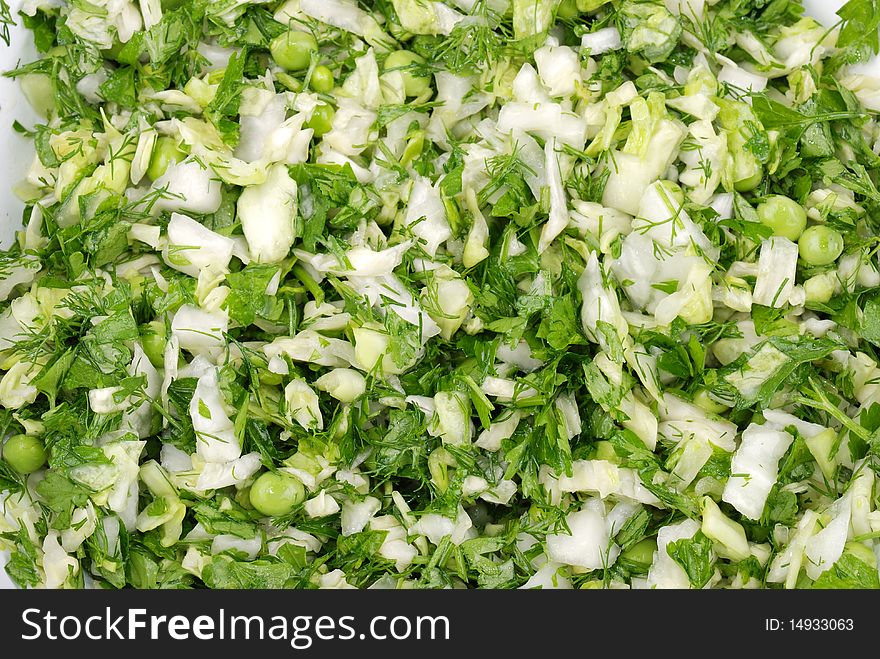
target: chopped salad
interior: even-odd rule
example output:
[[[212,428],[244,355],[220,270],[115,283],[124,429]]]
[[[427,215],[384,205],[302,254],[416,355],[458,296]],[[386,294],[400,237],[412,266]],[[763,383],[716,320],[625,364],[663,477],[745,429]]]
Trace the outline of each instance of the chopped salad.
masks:
[[[13,128],[33,140],[34,155],[15,191],[22,201],[22,227],[0,259],[0,543],[12,553],[6,571],[23,588],[877,588],[880,526],[875,480],[880,460],[880,191],[880,82],[857,67],[880,49],[875,1],[849,0],[829,27],[805,15],[798,0],[28,0],[15,17],[3,2],[0,21],[22,21],[31,31],[40,58],[10,71],[42,120]]]

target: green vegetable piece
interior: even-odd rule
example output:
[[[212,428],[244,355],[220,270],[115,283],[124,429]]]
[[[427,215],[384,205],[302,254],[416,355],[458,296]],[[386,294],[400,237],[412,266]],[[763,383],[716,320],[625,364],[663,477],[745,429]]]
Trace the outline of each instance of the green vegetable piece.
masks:
[[[384,68],[385,72],[399,70],[403,73],[404,87],[406,95],[412,97],[419,96],[426,92],[430,85],[430,80],[428,77],[414,73],[412,69],[425,63],[424,58],[412,52],[405,50],[399,50],[390,54],[385,61]]]
[[[570,20],[574,18],[579,14],[577,0],[562,0],[557,9],[557,18],[564,20]]]
[[[752,173],[742,178],[735,180],[734,185],[735,190],[739,192],[746,192],[756,189],[763,179],[764,173],[759,163],[755,165],[756,161],[746,159],[746,162],[750,164],[753,168]]]
[[[140,334],[142,348],[150,361],[155,367],[160,368],[164,366],[164,351],[166,343],[166,328],[164,323],[160,321],[155,320],[140,326],[139,330]]]
[[[318,52],[318,45],[314,36],[306,32],[291,30],[275,37],[271,42],[269,47],[272,57],[279,66],[289,71],[301,71],[307,69],[310,65],[312,54]]]
[[[777,195],[770,197],[758,206],[757,213],[761,223],[773,230],[774,235],[784,237],[795,242],[804,230],[806,223],[806,212],[797,202],[785,196]]]
[[[840,232],[823,225],[816,225],[805,230],[798,241],[800,258],[810,266],[822,266],[831,264],[840,256],[844,248],[844,240]]]
[[[175,140],[169,137],[163,136],[158,138],[154,147],[149,166],[147,170],[147,175],[153,182],[164,175],[168,167],[172,162],[177,163],[185,159],[186,154],[180,150]]]
[[[335,113],[333,107],[328,104],[320,104],[314,110],[309,120],[305,123],[305,127],[313,129],[315,137],[320,137],[329,132],[332,128],[332,124]]]
[[[47,455],[44,445],[38,438],[29,435],[17,434],[9,438],[3,447],[2,457],[14,470],[21,474],[29,474],[39,469],[46,463]]]
[[[305,490],[301,481],[290,475],[278,472],[266,472],[259,477],[250,489],[250,504],[263,515],[276,517],[289,513],[297,505],[305,499]]]
[[[634,545],[622,553],[620,558],[630,563],[642,566],[646,569],[652,565],[657,547],[656,538],[645,538]]]
[[[312,72],[309,85],[313,91],[324,93],[329,92],[335,87],[335,81],[333,73],[329,68],[323,65],[318,65]]]

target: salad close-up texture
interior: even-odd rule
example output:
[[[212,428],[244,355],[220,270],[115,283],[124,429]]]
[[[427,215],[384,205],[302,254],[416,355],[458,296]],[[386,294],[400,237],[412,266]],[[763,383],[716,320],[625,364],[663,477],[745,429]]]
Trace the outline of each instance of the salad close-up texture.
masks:
[[[0,255],[0,537],[8,576],[20,588],[879,588],[880,516],[875,478],[880,466],[880,81],[863,67],[880,49],[880,1],[849,0],[821,23],[792,0],[26,0],[14,9],[0,2],[0,38],[22,22],[39,55],[7,71],[41,119],[5,125],[33,143],[21,163],[15,237]]]

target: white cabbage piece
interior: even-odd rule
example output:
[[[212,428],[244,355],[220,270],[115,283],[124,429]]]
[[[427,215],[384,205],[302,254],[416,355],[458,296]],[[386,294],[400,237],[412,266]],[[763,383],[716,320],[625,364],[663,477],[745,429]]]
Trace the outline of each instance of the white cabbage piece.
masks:
[[[735,387],[744,398],[752,400],[758,396],[761,386],[783,366],[790,361],[790,357],[768,342],[762,345],[746,362],[740,369],[725,376],[726,381]]]
[[[269,359],[284,355],[295,361],[313,363],[321,366],[336,367],[358,366],[353,345],[347,341],[334,338],[326,337],[311,329],[306,329],[291,337],[280,337],[265,345],[262,349]]]
[[[540,79],[538,73],[530,63],[526,62],[520,69],[513,81],[512,86],[513,96],[514,100],[524,103],[551,103],[552,101]]]
[[[571,533],[553,534],[546,536],[546,552],[549,559],[555,562],[587,569],[599,569],[612,566],[620,552],[619,546],[611,540],[606,523],[604,507],[601,501],[592,498],[578,511],[566,515],[566,522]]]
[[[448,536],[453,544],[458,545],[474,535],[472,520],[463,507],[459,505],[455,519],[436,513],[429,513],[421,515],[415,523],[410,526],[409,530],[411,534],[425,536],[433,545],[439,545],[444,538]]]
[[[677,290],[664,298],[656,305],[654,313],[657,323],[661,325],[669,325],[677,316],[690,324],[699,324],[706,323],[712,320],[714,311],[712,293],[712,278],[713,268],[705,262],[699,262],[689,271],[685,280],[678,283]]]
[[[581,83],[581,72],[579,58],[575,50],[567,46],[558,46],[548,43],[535,51],[533,55],[537,66],[541,81],[551,97],[569,96],[575,92],[579,83]]]
[[[130,376],[143,376],[145,380],[142,397],[134,396],[142,399],[127,410],[123,416],[121,428],[134,430],[140,439],[147,438],[151,433],[154,415],[153,402],[159,397],[162,381],[162,377],[149,360],[140,344],[136,342],[133,347],[133,358],[128,370]]]
[[[296,422],[306,430],[323,430],[323,417],[319,405],[319,400],[313,389],[303,379],[295,378],[287,384],[284,391],[287,408],[287,417]]]
[[[153,206],[155,212],[166,210],[176,211],[180,210],[198,213],[215,213],[221,205],[221,182],[217,175],[194,157],[189,157],[181,162],[169,164],[166,172],[153,183],[153,190],[164,191]]]
[[[721,182],[721,178],[728,154],[726,136],[723,132],[717,134],[712,125],[711,118],[693,122],[689,127],[690,136],[697,148],[683,150],[679,155],[679,159],[687,165],[687,169],[679,175],[679,182],[689,188],[689,197],[698,204],[705,204],[713,195]],[[717,113],[718,107],[710,102]]]
[[[553,0],[512,0],[514,36],[517,40],[543,33],[552,26],[553,14],[556,4]]]
[[[287,107],[285,97],[267,89],[254,86],[247,86],[243,88],[239,111],[240,119],[239,140],[235,150],[236,157],[247,162],[252,162],[261,158],[264,154],[268,140],[274,131],[278,130],[285,120]]]
[[[31,293],[27,293],[11,301],[10,305],[0,314],[0,350],[6,350],[12,347],[18,342],[31,336],[41,328],[46,321],[42,318],[43,311],[36,297]]]
[[[474,443],[479,448],[494,452],[500,450],[502,441],[512,436],[516,429],[522,417],[522,413],[518,410],[514,410],[509,412],[502,412],[493,420],[490,428],[482,431]]]
[[[228,317],[225,312],[208,312],[192,305],[185,304],[180,307],[173,317],[171,327],[172,336],[176,338],[180,348],[188,351],[194,355],[212,356],[221,353],[226,346],[224,336],[228,329]]]
[[[711,497],[707,496],[702,499],[702,518],[701,531],[710,539],[717,543],[716,550],[728,557],[738,561],[747,559],[751,554],[750,548],[744,528],[738,523],[726,516]]]
[[[369,525],[370,530],[385,532],[385,537],[377,552],[379,556],[395,563],[395,567],[400,573],[412,564],[413,559],[419,554],[417,549],[406,541],[407,535],[407,529],[392,515],[384,515],[370,520]]]
[[[327,392],[333,397],[343,402],[350,403],[362,396],[366,389],[366,379],[361,373],[353,369],[345,368],[336,368],[319,377],[314,383],[319,390]]]
[[[772,236],[762,242],[758,263],[758,271],[753,294],[754,303],[770,307],[779,308],[788,304],[796,282],[797,261],[799,253],[797,244],[786,238],[778,236]]]
[[[578,288],[582,295],[583,302],[581,312],[581,322],[586,335],[594,342],[599,343],[606,352],[609,348],[608,340],[599,329],[599,322],[607,323],[616,333],[621,342],[627,340],[629,329],[628,324],[621,311],[615,290],[606,284],[606,277],[600,265],[596,254],[592,253],[587,261],[584,271],[578,281]]]
[[[37,257],[27,254],[23,254],[16,257],[7,257],[8,261],[4,262],[0,271],[0,301],[6,301],[14,288],[19,285],[30,284],[35,278],[37,274],[42,268],[40,261]]]
[[[199,277],[205,269],[218,273],[226,272],[232,257],[235,242],[230,238],[217,233],[189,217],[175,212],[172,215],[167,228],[168,241],[163,250],[163,258],[169,266],[192,277]]]
[[[89,538],[95,531],[97,527],[97,515],[94,506],[90,500],[85,507],[75,509],[70,519],[70,526],[61,531],[61,545],[65,552],[76,552],[85,540]]]
[[[350,0],[301,0],[298,7],[305,15],[327,24],[358,35],[364,36],[370,28],[370,24],[376,22],[369,14],[358,7],[357,3]]]
[[[809,577],[814,580],[834,565],[842,555],[849,534],[852,511],[852,495],[848,492],[832,503],[822,516],[828,520],[820,531],[808,539],[803,550],[806,557],[805,569]]]
[[[784,63],[784,69],[779,76],[808,65],[817,66],[829,48],[833,47],[836,33],[819,24],[814,18],[805,16],[793,25],[786,25],[780,26],[778,39],[773,46],[772,51],[775,58]]]
[[[412,34],[433,35],[448,35],[456,25],[464,19],[463,15],[441,2],[426,0],[392,0],[392,4],[403,28]]]
[[[792,435],[775,425],[768,422],[763,425],[751,423],[742,434],[742,441],[731,461],[731,475],[724,488],[722,499],[748,518],[755,520],[759,519],[762,513],[768,496],[778,476],[778,463],[794,441]]]
[[[545,168],[549,190],[550,204],[549,219],[542,229],[538,247],[539,254],[544,252],[549,246],[568,226],[570,219],[567,204],[567,199],[560,170],[559,157],[557,153],[558,148],[556,139],[554,138],[545,143]]]
[[[241,457],[241,447],[235,433],[234,423],[230,420],[219,385],[217,368],[211,368],[199,378],[189,408],[189,413],[196,436],[196,453],[203,461],[223,463],[232,461]]]
[[[713,447],[729,452],[736,450],[737,426],[719,417],[711,416],[697,406],[671,394],[664,394],[659,402],[658,411],[661,420],[657,432],[668,441],[678,445],[675,452],[676,463],[672,470],[684,487],[691,483],[713,453]]]
[[[446,211],[437,186],[432,186],[430,180],[419,176],[414,179],[407,204],[406,213],[403,220],[403,225],[411,230],[413,235],[417,237],[428,256],[434,257],[440,245],[447,241],[452,235],[446,216]]]
[[[396,275],[388,274],[371,277],[349,277],[348,281],[351,286],[361,297],[367,299],[374,306],[378,307],[383,315],[389,310],[407,322],[419,328],[420,332],[420,341],[424,344],[430,338],[442,332],[440,327],[429,314],[425,312],[415,299],[412,293]]]
[[[443,266],[431,271],[432,275],[423,289],[421,295],[422,306],[439,328],[440,334],[444,339],[449,340],[461,326],[474,299],[470,288],[458,273],[450,268]]]
[[[44,576],[44,586],[48,589],[55,589],[62,588],[69,578],[76,575],[79,570],[79,563],[77,559],[71,556],[64,550],[59,541],[59,534],[58,530],[50,529],[44,538],[41,546],[42,554],[42,564]]]
[[[379,79],[379,71],[375,56],[374,50],[370,47],[365,54],[355,59],[355,68],[343,83],[342,87],[348,97],[357,99],[367,108],[375,110],[383,103],[383,97]]]
[[[596,493],[602,500],[612,495],[659,507],[660,502],[641,482],[637,473],[632,469],[621,467],[605,460],[594,459],[572,461],[572,476],[563,475],[556,477],[542,470],[538,480],[551,492],[555,487],[561,492],[573,493],[578,492]]]
[[[297,210],[297,184],[290,176],[286,164],[276,164],[270,168],[265,183],[245,188],[238,200],[237,205],[238,214],[248,245],[250,256],[256,263],[275,263],[286,258],[296,238],[295,221]]]
[[[687,574],[684,570],[667,552],[667,546],[672,542],[679,540],[692,538],[700,529],[700,525],[696,520],[688,519],[678,523],[665,526],[659,530],[657,538],[658,547],[654,555],[654,560],[649,570],[647,578],[647,584],[649,588],[666,589],[690,589],[691,585]]]
[[[586,140],[585,125],[582,119],[573,113],[564,110],[562,106],[556,103],[535,103],[511,102],[502,106],[499,112],[497,127],[500,132],[507,133],[514,131],[521,131],[535,134],[546,141],[555,138],[559,143],[568,145],[582,151]]]
[[[114,37],[122,43],[127,43],[135,33],[144,27],[141,13],[136,5],[129,0],[94,0],[88,3],[77,3],[72,5],[66,17],[65,25],[77,36],[101,49],[110,49],[114,44]]]
[[[600,29],[593,32],[583,34],[581,40],[581,49],[589,49],[591,56],[600,55],[613,50],[621,49],[623,45],[620,33],[616,27],[611,26]]]
[[[316,496],[306,501],[303,506],[306,515],[311,518],[317,518],[324,517],[335,514],[340,511],[340,506],[334,497],[330,496],[325,490],[321,490]]]
[[[632,217],[615,209],[607,208],[596,202],[587,202],[580,200],[572,200],[573,209],[570,214],[570,226],[574,227],[582,236],[589,236],[599,243],[600,252],[604,254],[609,253],[616,238],[621,235],[626,236],[632,231]]]
[[[872,509],[872,495],[875,482],[875,476],[873,470],[868,467],[865,460],[861,460],[855,467],[854,475],[849,492],[852,499],[851,505],[852,509],[852,519],[851,519],[853,534],[857,536],[868,534],[872,532],[870,517]]]
[[[474,89],[475,77],[456,75],[446,71],[437,71],[434,76],[437,92],[434,100],[441,105],[433,110],[428,128],[428,135],[435,142],[448,148],[447,134],[457,123],[469,118],[489,105],[493,100],[492,96]]]
[[[441,391],[433,396],[435,412],[428,427],[428,432],[433,436],[440,437],[443,443],[455,446],[466,445],[470,443],[473,428],[470,419],[470,402],[467,395],[458,391],[449,392]]]
[[[107,458],[113,462],[114,468],[108,472],[112,478],[112,483],[106,499],[107,507],[118,515],[127,530],[134,531],[136,523],[139,487],[140,457],[146,442],[142,441],[130,441],[125,438],[107,443],[102,448]]]
[[[866,108],[875,112],[880,112],[880,78],[873,75],[866,75],[862,73],[850,73],[840,78],[840,84],[854,93],[857,98]]]
[[[637,215],[632,224],[633,231],[650,238],[667,248],[699,251],[713,258],[717,258],[719,250],[708,238],[702,230],[689,216],[684,208],[684,196],[680,188],[671,181],[656,181],[646,188],[639,202]]]
[[[371,143],[371,131],[376,120],[377,116],[375,112],[362,106],[358,101],[347,98],[341,98],[333,119],[331,130],[323,136],[322,146],[326,145],[341,154],[348,156],[357,156]]]
[[[341,515],[341,532],[343,536],[349,536],[361,532],[380,509],[382,505],[380,501],[374,497],[368,496],[360,501],[356,501],[348,500],[343,503]]]
[[[231,550],[242,553],[252,560],[258,556],[262,547],[262,539],[259,535],[248,539],[244,539],[237,536],[226,534],[222,534],[214,537],[211,545],[211,554],[217,554],[226,551]]]
[[[752,92],[761,92],[766,89],[768,82],[768,78],[742,67],[731,61],[726,61],[722,67],[717,79],[719,83],[725,83],[731,87],[736,95]]]
[[[195,485],[196,491],[204,491],[243,484],[263,467],[260,453],[253,452],[227,462],[208,462],[203,465]]]
[[[603,194],[602,204],[634,216],[639,210],[639,205],[646,189],[663,175],[678,155],[680,146],[686,135],[686,129],[678,122],[666,118],[658,120],[644,150],[645,157],[618,151],[610,152],[606,160],[606,168],[610,171]]]
[[[401,263],[405,254],[412,245],[412,241],[406,241],[382,250],[376,251],[364,246],[354,247],[345,253],[345,263],[341,262],[336,256],[329,254],[314,255],[299,249],[293,249],[294,253],[299,259],[312,267],[321,275],[328,273],[344,276],[373,277],[381,275],[390,275]]]
[[[790,589],[795,587],[803,563],[805,546],[815,529],[819,521],[819,515],[816,511],[808,509],[804,513],[789,540],[784,550],[776,555],[770,565],[767,576],[767,581],[771,583],[784,583],[786,588]]]
[[[19,361],[9,368],[0,381],[0,405],[8,409],[19,409],[34,402],[39,392],[31,382],[41,371],[40,367],[27,361]]]
[[[558,563],[546,561],[519,589],[572,589],[573,587],[565,572],[565,567]]]

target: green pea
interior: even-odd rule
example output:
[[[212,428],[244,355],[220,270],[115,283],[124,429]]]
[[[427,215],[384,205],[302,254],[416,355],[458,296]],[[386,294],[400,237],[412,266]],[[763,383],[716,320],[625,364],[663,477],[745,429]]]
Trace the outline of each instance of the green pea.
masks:
[[[335,80],[332,72],[327,66],[319,65],[312,72],[309,84],[312,90],[324,93],[329,92],[335,87]]]
[[[318,51],[318,45],[314,36],[306,32],[291,30],[274,38],[270,44],[270,51],[275,62],[283,68],[289,71],[299,71],[306,70],[310,65],[312,54]]]
[[[41,468],[47,460],[46,450],[42,442],[37,438],[29,435],[17,434],[9,438],[3,447],[3,458],[14,470],[21,474],[29,474]]]
[[[404,50],[399,50],[390,54],[385,61],[384,68],[385,72],[396,70],[401,70],[404,82],[404,89],[407,96],[419,96],[427,91],[430,85],[430,78],[426,76],[414,74],[411,68],[415,65],[424,64],[425,62],[424,58],[412,52]]]
[[[806,225],[806,212],[796,201],[784,196],[777,195],[770,197],[758,206],[757,213],[761,223],[773,230],[774,235],[784,237],[794,241],[798,239]]]
[[[164,175],[168,167],[172,162],[177,163],[185,159],[186,154],[180,150],[175,140],[169,137],[161,136],[156,140],[149,165],[146,174],[153,182]]]
[[[763,179],[763,169],[756,159],[752,162],[746,159],[746,167],[740,169],[751,169],[752,173],[739,179],[734,182],[734,187],[737,192],[747,192],[756,189]]]
[[[305,127],[313,129],[315,137],[320,137],[329,132],[332,128],[333,119],[335,115],[335,110],[328,104],[319,104],[314,110],[310,119],[305,123]]]
[[[164,365],[164,353],[166,342],[166,330],[165,323],[155,320],[140,326],[139,328],[142,348],[150,361],[156,368],[162,368]]]
[[[844,240],[840,232],[823,225],[815,225],[805,230],[798,241],[799,253],[802,260],[810,266],[822,266],[834,263],[844,250]]]
[[[564,20],[570,20],[574,18],[579,14],[576,0],[562,0],[557,10],[557,18]]]
[[[267,516],[277,517],[288,513],[297,505],[305,499],[305,492],[303,484],[299,479],[281,472],[266,472],[255,481],[250,490],[250,503],[260,513]]]

